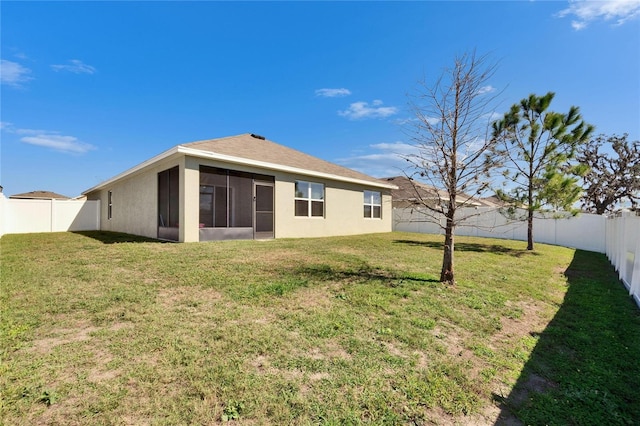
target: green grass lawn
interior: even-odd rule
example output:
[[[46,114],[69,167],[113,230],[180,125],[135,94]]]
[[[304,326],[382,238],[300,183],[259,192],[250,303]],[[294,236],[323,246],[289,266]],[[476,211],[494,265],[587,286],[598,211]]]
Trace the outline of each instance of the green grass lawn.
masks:
[[[604,255],[539,244],[535,253],[527,252],[523,242],[458,237],[456,250],[457,286],[451,287],[438,283],[443,237],[402,233],[314,239],[168,244],[119,234],[91,232],[11,235],[1,238],[0,349],[0,425],[52,424],[213,424],[231,421],[240,424],[545,424],[634,424],[640,419],[640,394],[634,391],[640,380],[640,316]]]

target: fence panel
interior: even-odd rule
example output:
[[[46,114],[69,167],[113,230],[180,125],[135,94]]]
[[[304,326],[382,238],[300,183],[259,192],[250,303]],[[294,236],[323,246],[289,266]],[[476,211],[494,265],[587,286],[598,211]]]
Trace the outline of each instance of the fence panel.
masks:
[[[100,205],[98,200],[46,200],[6,199],[3,195],[0,199],[0,235],[18,233],[56,232],[93,230],[100,230]]]
[[[51,232],[52,224],[52,204],[50,200],[28,200],[8,199],[5,203],[5,207],[4,211],[5,217],[5,233],[26,233]]]
[[[52,232],[73,231],[99,230],[100,225],[100,216],[99,201],[68,201],[54,200],[52,212],[53,213],[52,228]]]

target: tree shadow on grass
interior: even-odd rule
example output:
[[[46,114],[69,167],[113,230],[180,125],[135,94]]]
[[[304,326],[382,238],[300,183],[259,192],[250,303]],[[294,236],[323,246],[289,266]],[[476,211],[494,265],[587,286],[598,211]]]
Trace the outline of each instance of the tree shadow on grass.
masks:
[[[428,283],[440,283],[440,281],[432,276],[424,274],[414,273],[402,273],[371,267],[370,265],[364,264],[356,268],[339,269],[326,264],[308,265],[296,269],[294,273],[305,277],[322,281],[354,281],[358,282],[365,281],[379,281],[390,287],[396,287],[404,281],[408,281]]]
[[[468,242],[455,242],[455,251],[466,252],[492,253],[508,255],[516,257],[521,257],[526,255],[533,256],[537,256],[541,255],[537,252],[524,249],[515,249],[496,244],[466,243]],[[430,241],[404,240],[394,240],[394,244],[401,244],[426,247],[440,250],[444,250],[444,242]]]
[[[533,334],[538,340],[513,389],[508,396],[494,394],[494,400],[500,405],[501,413],[494,425],[540,424],[623,425],[637,424],[640,417],[640,395],[636,390],[640,369],[636,358],[640,351],[640,311],[619,281],[616,273],[603,254],[576,250],[573,260],[564,273],[568,281],[568,288],[561,307],[543,332],[537,335]]]
[[[97,240],[105,244],[130,243],[169,243],[165,241],[139,236],[123,233],[107,231],[73,231],[73,233]]]

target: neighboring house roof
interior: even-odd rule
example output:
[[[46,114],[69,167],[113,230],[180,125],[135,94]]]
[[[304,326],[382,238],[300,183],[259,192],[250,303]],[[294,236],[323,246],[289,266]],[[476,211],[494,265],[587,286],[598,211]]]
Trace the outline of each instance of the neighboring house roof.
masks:
[[[142,163],[84,192],[84,194],[100,189],[117,180],[125,177],[171,156],[180,154],[261,168],[268,170],[274,170],[340,181],[363,184],[381,188],[394,189],[395,185],[381,181],[365,174],[329,162],[270,141],[261,136],[247,133],[235,136],[199,141],[178,145],[153,158]]]
[[[420,204],[431,201],[435,202],[439,200],[448,200],[448,195],[447,191],[439,190],[433,186],[415,180],[404,176],[398,176],[394,177],[384,178],[382,180],[396,185],[397,189],[391,191],[393,202],[407,202],[413,204]],[[470,206],[483,206],[487,205],[480,200],[474,198],[467,194],[462,193],[457,195],[457,204],[465,203]]]
[[[435,187],[422,183],[416,181],[403,176],[396,176],[380,179],[397,186],[397,189],[391,191],[393,201],[405,201],[413,203],[419,203],[421,198],[423,201],[429,200],[438,200],[438,192]],[[446,192],[440,191],[440,196],[444,198],[446,196]]]
[[[59,200],[67,200],[71,198],[69,197],[49,191],[43,191],[39,190],[37,191],[33,191],[25,193],[17,194],[13,195],[8,198],[13,199],[37,199],[50,200],[54,199]]]
[[[480,199],[479,201],[489,207],[503,207],[505,204],[505,202],[495,195],[487,197],[485,197]]]

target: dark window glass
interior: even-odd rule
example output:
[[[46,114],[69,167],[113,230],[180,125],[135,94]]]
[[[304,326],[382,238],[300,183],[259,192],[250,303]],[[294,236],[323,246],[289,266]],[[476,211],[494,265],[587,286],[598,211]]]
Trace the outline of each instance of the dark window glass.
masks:
[[[309,215],[308,206],[308,201],[306,200],[295,200],[295,215],[298,216],[307,216]]]
[[[309,184],[308,182],[300,181],[296,181],[295,186],[295,197],[298,198],[308,198],[309,196]]]
[[[312,183],[310,184],[311,190],[311,199],[316,200],[324,200],[324,184]]]
[[[311,201],[312,209],[312,211],[311,216],[318,217],[322,217],[324,214],[324,202],[318,201]]]
[[[381,218],[381,207],[379,206],[373,206],[373,218]]]
[[[112,217],[112,192],[110,191],[108,191],[108,219],[111,219]]]

